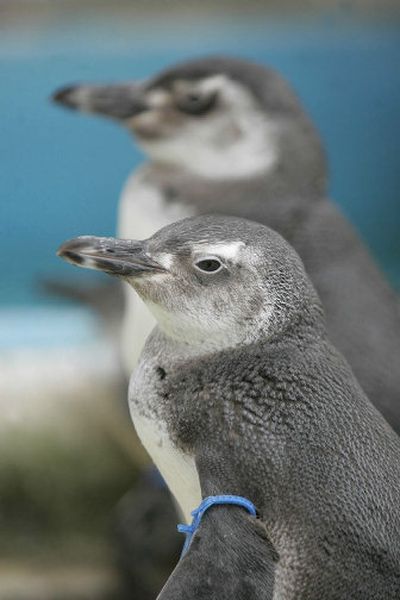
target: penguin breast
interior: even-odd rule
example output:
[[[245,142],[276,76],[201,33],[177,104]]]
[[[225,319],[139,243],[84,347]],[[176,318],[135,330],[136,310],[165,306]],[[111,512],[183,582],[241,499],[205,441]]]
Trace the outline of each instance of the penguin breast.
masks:
[[[191,522],[191,511],[198,506],[201,501],[201,492],[199,479],[194,457],[189,455],[185,454],[174,445],[169,436],[165,425],[156,418],[152,419],[139,414],[131,405],[131,416],[137,433],[142,443],[160,472],[167,485],[177,502],[187,523]]]

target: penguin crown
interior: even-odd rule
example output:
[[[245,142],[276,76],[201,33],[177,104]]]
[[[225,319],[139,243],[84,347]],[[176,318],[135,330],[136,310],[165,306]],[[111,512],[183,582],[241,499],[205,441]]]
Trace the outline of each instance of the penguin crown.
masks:
[[[300,320],[309,321],[320,315],[319,302],[297,254],[277,233],[262,225],[234,217],[205,216],[190,218],[167,226],[145,241],[121,240],[83,236],[67,242],[60,247],[59,255],[76,265],[98,269],[124,278],[133,286],[154,314],[161,329],[169,336],[180,342],[208,350],[213,350],[250,343],[276,335]]]

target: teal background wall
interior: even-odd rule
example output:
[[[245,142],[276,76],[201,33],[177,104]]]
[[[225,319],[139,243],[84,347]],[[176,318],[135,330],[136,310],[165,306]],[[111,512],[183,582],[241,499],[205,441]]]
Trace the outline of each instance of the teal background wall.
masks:
[[[400,28],[396,22],[290,17],[277,20],[262,14],[230,17],[177,20],[154,16],[132,20],[93,12],[89,16],[77,13],[36,26],[9,26],[0,34],[0,112],[1,204],[0,260],[2,264],[2,306],[15,306],[50,303],[50,299],[38,293],[35,281],[41,276],[82,276],[55,257],[55,249],[64,239],[80,234],[113,234],[117,201],[121,187],[128,174],[142,158],[127,133],[110,122],[69,113],[51,105],[47,98],[54,89],[66,83],[85,80],[102,81],[144,77],[175,61],[211,53],[231,53],[271,65],[280,70],[293,84],[319,129],[328,150],[331,173],[331,195],[357,227],[394,284],[400,285],[400,210],[399,206],[400,176],[399,162],[400,150]]]

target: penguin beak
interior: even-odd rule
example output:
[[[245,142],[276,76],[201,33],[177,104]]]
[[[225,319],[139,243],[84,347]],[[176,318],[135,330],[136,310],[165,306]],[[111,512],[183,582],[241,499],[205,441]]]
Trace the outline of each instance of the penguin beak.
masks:
[[[145,242],[139,241],[91,236],[80,236],[62,244],[56,254],[74,265],[103,271],[111,275],[126,277],[134,277],[146,274],[166,272],[165,268],[152,259],[145,250]]]
[[[104,85],[92,85],[84,84],[70,85],[55,91],[51,98],[54,102],[62,105],[68,108],[84,112],[98,114],[118,120],[124,120],[129,119],[147,110],[148,107],[145,101],[145,91],[143,83],[132,82],[126,84]]]

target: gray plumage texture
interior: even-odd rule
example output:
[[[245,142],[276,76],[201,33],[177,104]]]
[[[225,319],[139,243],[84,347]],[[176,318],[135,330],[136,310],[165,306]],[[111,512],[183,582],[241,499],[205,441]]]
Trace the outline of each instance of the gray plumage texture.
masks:
[[[187,555],[178,564],[159,596],[159,600],[222,600],[235,598],[239,600],[273,600],[274,570],[278,557],[271,544],[262,525],[257,520],[250,521],[241,509],[233,507],[226,508],[221,507],[217,510],[211,510],[202,523]]]
[[[214,508],[207,512],[187,554],[176,568],[161,594],[160,600],[220,598],[299,600],[394,600],[400,598],[400,440],[362,391],[346,361],[327,339],[321,304],[297,254],[278,234],[260,224],[231,217],[210,216],[190,218],[165,228],[142,243],[85,237],[64,244],[59,253],[74,263],[125,277],[157,315],[159,323],[148,340],[130,384],[130,409],[135,423],[146,421],[160,431],[160,440],[142,438],[156,462],[169,452],[171,473],[179,477],[180,457],[193,458],[203,497],[215,494],[236,494],[247,497],[256,505],[260,518],[256,520],[237,507]],[[212,273],[197,268],[211,250],[223,267]]]
[[[400,434],[400,322],[398,297],[390,287],[358,235],[336,206],[325,197],[299,193],[290,195],[285,191],[282,197],[278,190],[279,184],[271,186],[271,177],[254,178],[244,181],[205,182],[203,179],[172,169],[150,169],[148,175],[150,181],[165,191],[166,202],[170,201],[189,204],[196,213],[216,213],[233,215],[258,221],[273,228],[292,244],[303,260],[306,270],[317,290],[324,306],[329,337],[347,359],[367,395],[396,431]]]
[[[191,588],[188,578],[183,585],[172,579],[159,600],[186,598],[230,598],[233,591],[240,599],[267,598],[271,582],[265,559],[271,551],[268,544],[260,545],[260,524],[279,557],[275,570],[275,597],[286,600],[399,599],[400,595],[400,444],[398,438],[366,398],[344,359],[327,340],[320,305],[296,255],[279,236],[259,225],[228,219],[197,218],[169,227],[151,240],[148,248],[183,253],[197,240],[243,240],[254,255],[264,257],[256,262],[257,274],[266,287],[261,287],[247,274],[245,263],[234,281],[213,282],[222,310],[229,313],[238,302],[245,318],[246,306],[252,306],[254,320],[263,295],[275,294],[275,302],[268,334],[261,329],[253,343],[193,357],[157,328],[147,343],[136,377],[131,383],[131,401],[166,425],[172,441],[183,453],[194,455],[203,495],[230,493],[246,496],[254,502],[261,516],[258,524],[238,509],[213,509],[215,515],[206,516],[193,548],[178,566],[174,578],[190,572],[195,581],[228,581],[242,580],[255,561],[264,565],[258,591],[224,588],[216,594]],[[185,283],[186,295],[205,293]],[[171,289],[179,312],[181,303],[174,284]],[[206,543],[207,531],[214,541]]]
[[[174,214],[175,207],[182,207],[190,214],[216,213],[233,215],[258,221],[275,229],[289,241],[300,255],[325,307],[329,337],[346,357],[367,395],[395,429],[400,433],[400,317],[397,297],[384,278],[363,243],[337,207],[326,196],[327,174],[325,156],[318,135],[292,90],[282,78],[271,69],[242,60],[225,57],[208,57],[178,65],[143,83],[120,86],[79,86],[62,90],[55,99],[69,106],[117,118],[132,131],[152,159],[141,172],[141,183],[158,191],[166,214]],[[235,140],[236,130],[234,106],[237,100],[224,98],[224,85],[212,96],[206,94],[206,102],[191,106],[183,105],[176,86],[183,82],[195,84],[222,75],[240,87],[251,95],[255,105],[243,109],[241,115],[247,118],[254,111],[261,110],[268,124],[274,127],[265,136],[278,152],[274,164],[263,172],[247,176],[227,175],[218,178],[200,174],[175,158],[171,163],[172,146],[165,146],[162,153],[157,144],[177,139],[184,131],[187,136],[187,156],[193,151],[192,142],[196,141],[211,118],[217,132],[221,119],[231,119],[214,142],[218,145],[225,134]],[[154,93],[167,93],[165,104],[154,106]],[[124,200],[135,206],[135,192],[132,188],[132,197]],[[229,150],[228,146],[221,146],[220,155]],[[192,127],[196,133],[189,137]]]

